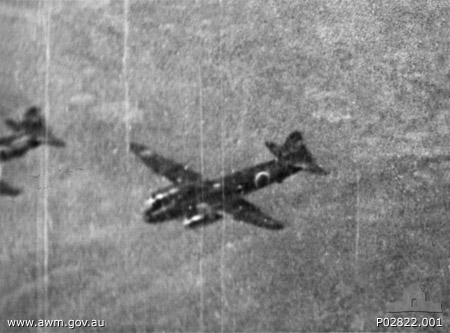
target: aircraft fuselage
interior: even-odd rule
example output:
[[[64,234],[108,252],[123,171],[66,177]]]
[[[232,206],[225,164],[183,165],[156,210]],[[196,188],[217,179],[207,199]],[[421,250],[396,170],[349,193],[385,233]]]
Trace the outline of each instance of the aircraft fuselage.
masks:
[[[302,167],[292,165],[280,162],[276,160],[272,160],[267,162],[235,172],[215,180],[206,180],[202,182],[190,183],[170,186],[153,193],[151,198],[146,203],[146,207],[144,213],[144,217],[147,222],[154,223],[161,222],[184,215],[194,215],[198,213],[199,206],[203,205],[205,210],[209,207],[216,209],[221,206],[226,202],[235,198],[265,187],[275,182],[281,183],[286,178],[302,169]],[[201,212],[206,215],[209,212]]]

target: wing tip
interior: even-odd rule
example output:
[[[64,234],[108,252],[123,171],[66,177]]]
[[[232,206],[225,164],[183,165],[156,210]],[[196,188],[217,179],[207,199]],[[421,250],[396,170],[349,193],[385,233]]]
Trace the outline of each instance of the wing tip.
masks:
[[[15,197],[21,194],[22,192],[22,190],[18,188],[16,188],[1,180],[0,181],[0,196],[10,196]]]
[[[265,225],[261,226],[264,227],[268,229],[278,231],[276,230],[281,230],[285,228],[285,225],[280,222],[277,223],[269,225]]]
[[[142,144],[135,142],[131,142],[129,146],[130,151],[138,155],[144,151],[149,151],[149,148]]]

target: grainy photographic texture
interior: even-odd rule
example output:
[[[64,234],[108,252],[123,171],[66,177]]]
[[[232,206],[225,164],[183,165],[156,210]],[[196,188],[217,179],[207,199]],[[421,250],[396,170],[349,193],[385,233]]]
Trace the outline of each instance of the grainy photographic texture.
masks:
[[[386,317],[386,304],[397,304],[411,284],[419,285],[431,301],[442,306],[442,313],[431,315],[442,320],[443,327],[421,329],[432,332],[448,332],[450,300],[450,113],[450,3],[446,1],[363,1],[141,0],[46,0],[24,1],[0,0],[0,138],[11,133],[5,119],[20,120],[29,106],[38,105],[53,133],[67,144],[59,150],[43,145],[2,164],[2,183],[22,192],[0,197],[0,331],[12,331],[9,320],[59,319],[79,325],[79,332],[256,332],[398,331],[403,329],[376,325],[376,317]],[[152,191],[171,185],[167,179],[147,168],[128,148],[135,141],[211,180],[274,158],[263,142],[282,142],[294,131],[300,131],[318,164],[331,173],[325,176],[302,172],[244,197],[266,214],[285,224],[283,230],[273,231],[240,222],[228,215],[212,224],[192,230],[183,226],[181,218],[153,225],[143,223],[142,207]],[[106,328],[84,327],[78,320],[104,320]],[[67,331],[49,327],[36,329],[41,332]]]

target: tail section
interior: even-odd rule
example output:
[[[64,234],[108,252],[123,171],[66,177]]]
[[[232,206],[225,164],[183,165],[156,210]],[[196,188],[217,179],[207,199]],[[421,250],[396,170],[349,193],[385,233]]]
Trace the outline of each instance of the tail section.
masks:
[[[265,142],[266,147],[272,152],[280,163],[284,163],[292,165],[313,173],[325,175],[329,173],[321,168],[315,161],[313,156],[304,143],[302,134],[298,131],[293,131],[287,138],[283,145],[279,145],[275,143],[271,142]]]
[[[25,113],[22,120],[17,121],[12,119],[6,119],[5,124],[18,136],[24,135],[32,138],[40,144],[46,144],[55,147],[65,147],[65,142],[54,135],[50,128],[46,123],[44,117],[40,108],[35,106],[31,106]]]
[[[23,119],[18,121],[11,119],[6,119],[5,124],[13,131],[17,133],[24,132],[28,134],[36,133],[36,134],[45,129],[45,121],[42,115],[41,109],[35,106],[31,106],[24,114]]]

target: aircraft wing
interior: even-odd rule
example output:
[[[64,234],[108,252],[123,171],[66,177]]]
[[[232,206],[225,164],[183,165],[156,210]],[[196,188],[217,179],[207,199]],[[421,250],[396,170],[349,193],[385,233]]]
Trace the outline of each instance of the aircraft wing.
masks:
[[[285,227],[282,222],[275,220],[261,211],[259,208],[242,198],[234,200],[224,206],[224,210],[231,215],[237,220],[257,226],[269,229],[281,229]]]
[[[19,195],[22,191],[21,190],[10,185],[4,181],[0,180],[0,195],[5,196],[15,196]]]
[[[164,176],[171,181],[175,183],[196,182],[201,180],[201,176],[198,172],[193,171],[182,165],[171,160],[161,156],[154,152],[144,145],[132,142],[130,145],[130,150],[135,154],[140,157],[143,162],[151,169],[155,172]]]

